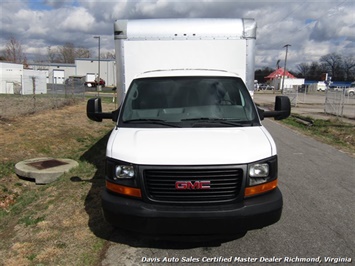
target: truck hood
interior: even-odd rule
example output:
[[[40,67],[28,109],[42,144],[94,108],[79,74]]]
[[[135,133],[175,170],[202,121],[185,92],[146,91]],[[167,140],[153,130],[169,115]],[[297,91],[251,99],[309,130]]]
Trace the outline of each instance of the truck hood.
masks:
[[[267,130],[262,126],[256,126],[254,127],[226,128],[137,128],[117,128],[112,131],[107,147],[106,156],[115,159],[135,164],[158,165],[211,165],[240,164],[252,162],[272,156],[276,154],[276,149],[275,144]]]

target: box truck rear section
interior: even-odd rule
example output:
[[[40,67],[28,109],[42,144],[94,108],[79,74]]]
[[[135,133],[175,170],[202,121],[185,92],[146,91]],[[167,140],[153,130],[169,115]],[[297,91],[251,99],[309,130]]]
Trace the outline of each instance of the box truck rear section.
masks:
[[[89,99],[87,106],[87,116],[93,120],[111,119],[117,122],[107,143],[105,176],[106,188],[102,194],[102,208],[106,221],[117,227],[157,237],[180,237],[184,239],[217,238],[228,238],[242,234],[249,230],[262,228],[277,222],[281,217],[283,201],[281,192],[278,187],[278,160],[275,142],[260,121],[265,117],[286,118],[290,113],[290,100],[285,96],[276,96],[274,111],[265,111],[256,107],[251,96],[254,85],[254,55],[256,32],[255,20],[249,19],[163,19],[159,20],[119,20],[114,24],[117,67],[117,85],[119,108],[111,113],[103,113],[100,98]]]
[[[252,95],[254,91],[254,72],[255,52],[256,24],[254,19],[151,19],[149,20],[119,20],[114,23],[117,76],[117,87],[119,94],[119,103],[123,98],[125,93],[135,76],[148,71],[157,70],[182,69],[199,69],[222,70],[238,74],[243,80]]]

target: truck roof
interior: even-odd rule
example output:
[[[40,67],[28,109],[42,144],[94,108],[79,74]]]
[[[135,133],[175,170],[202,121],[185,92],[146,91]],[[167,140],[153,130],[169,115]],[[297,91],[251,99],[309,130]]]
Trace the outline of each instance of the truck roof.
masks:
[[[221,70],[205,69],[169,69],[167,70],[158,70],[148,71],[140,74],[135,77],[136,78],[145,78],[164,77],[193,76],[213,76],[234,77],[239,77],[239,75],[235,73],[230,72]]]
[[[222,18],[194,19],[179,18],[181,19],[149,19],[127,20],[117,20],[114,26],[115,34],[115,38],[120,39],[157,39],[161,40],[166,39],[249,39],[256,39],[256,23],[254,19],[244,18],[232,18],[234,19]]]

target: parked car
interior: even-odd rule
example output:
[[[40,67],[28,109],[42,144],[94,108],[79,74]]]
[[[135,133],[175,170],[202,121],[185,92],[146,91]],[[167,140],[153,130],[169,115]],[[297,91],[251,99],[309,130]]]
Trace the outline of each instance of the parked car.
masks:
[[[351,83],[350,87],[345,90],[345,96],[353,97],[355,94],[355,82]]]
[[[98,84],[97,80],[96,80],[89,82],[85,82],[85,86],[90,87],[96,87],[97,85],[102,85],[100,86],[105,87],[105,82],[101,77],[100,80],[99,84]]]
[[[65,82],[66,85],[75,85],[73,86],[79,85],[83,85],[85,83],[84,78],[83,76],[68,76],[70,77],[66,79]]]
[[[273,90],[274,88],[274,86],[266,84],[261,84],[259,87],[260,90]]]

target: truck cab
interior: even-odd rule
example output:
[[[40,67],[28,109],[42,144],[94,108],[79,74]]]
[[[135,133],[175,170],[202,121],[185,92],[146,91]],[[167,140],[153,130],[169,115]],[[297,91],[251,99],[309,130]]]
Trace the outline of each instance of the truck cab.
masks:
[[[117,123],[110,136],[106,153],[106,188],[102,195],[102,205],[106,221],[118,227],[156,236],[185,235],[206,235],[220,238],[242,234],[249,230],[264,227],[279,221],[282,210],[282,195],[277,186],[278,179],[276,146],[272,138],[261,123],[260,117],[271,116],[281,119],[289,115],[290,107],[289,98],[278,96],[275,112],[266,112],[257,108],[241,78],[234,74],[221,71],[185,71],[175,71],[160,71],[145,73],[133,80],[117,117]],[[100,113],[100,99],[91,99],[88,104],[88,114],[91,119],[98,120],[102,117],[116,119],[114,113]]]

